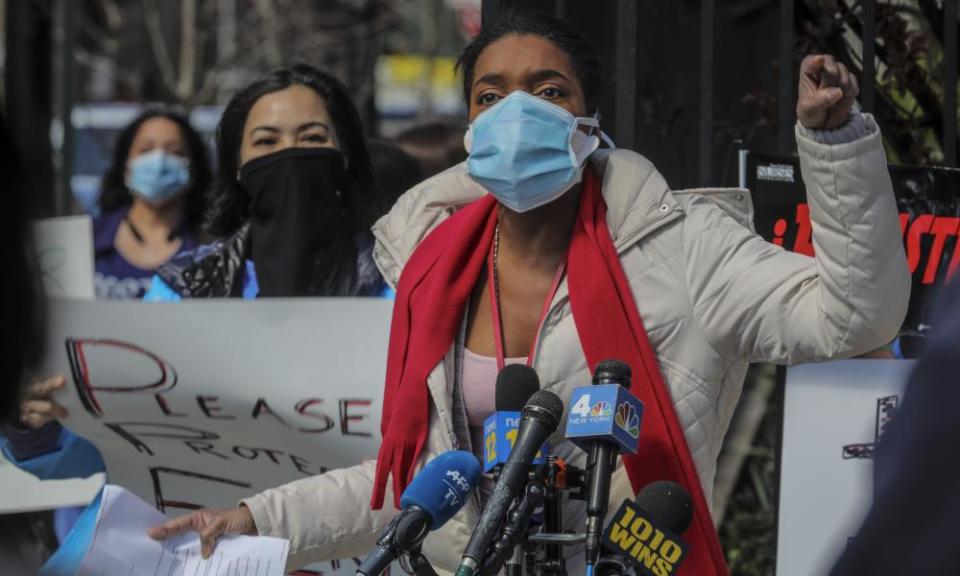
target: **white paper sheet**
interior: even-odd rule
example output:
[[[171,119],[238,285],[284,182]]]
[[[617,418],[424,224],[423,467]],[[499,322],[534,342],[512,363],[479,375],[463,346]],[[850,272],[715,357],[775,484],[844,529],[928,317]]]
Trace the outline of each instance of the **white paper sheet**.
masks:
[[[213,555],[208,561],[201,558],[199,537],[193,532],[162,542],[154,541],[147,536],[147,529],[165,521],[167,517],[126,489],[108,484],[104,489],[93,542],[79,569],[80,576],[234,576],[283,576],[289,545],[287,540],[269,537],[236,536],[219,539]]]
[[[102,472],[85,479],[76,478],[72,479],[42,480],[18,468],[0,454],[0,515],[45,510],[73,506],[85,506],[93,500],[104,484],[105,476]]]

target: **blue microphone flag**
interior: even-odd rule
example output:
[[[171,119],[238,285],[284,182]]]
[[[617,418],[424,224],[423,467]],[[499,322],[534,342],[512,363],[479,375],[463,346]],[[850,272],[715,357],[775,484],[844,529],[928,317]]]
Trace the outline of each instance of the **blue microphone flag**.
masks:
[[[638,446],[644,406],[642,402],[634,396],[624,387],[617,384],[603,384],[576,388],[571,396],[570,409],[566,430],[566,437],[582,449],[589,450],[591,442],[598,440],[607,441],[617,445],[621,453],[636,453]]]
[[[413,479],[402,494],[400,501],[401,508],[417,506],[429,513],[432,519],[431,529],[435,530],[446,523],[458,511],[462,508],[470,494],[477,486],[481,473],[480,463],[474,455],[465,451],[448,451],[431,460]]]
[[[484,421],[484,449],[483,472],[491,472],[496,466],[505,464],[516,441],[519,431],[519,424],[521,417],[521,411],[501,411],[495,412]],[[545,442],[533,461],[533,465],[546,464],[546,457],[549,452],[549,445]]]

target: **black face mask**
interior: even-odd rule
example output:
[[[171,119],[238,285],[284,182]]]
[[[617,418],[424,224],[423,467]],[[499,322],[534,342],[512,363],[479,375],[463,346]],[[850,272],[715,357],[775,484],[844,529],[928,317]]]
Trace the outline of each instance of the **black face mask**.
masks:
[[[252,257],[256,271],[260,296],[301,296],[313,293],[317,274],[317,263],[323,253],[334,245],[344,228],[344,203],[341,191],[346,180],[344,158],[338,150],[330,148],[291,148],[246,162],[241,170],[239,182],[250,198]]]

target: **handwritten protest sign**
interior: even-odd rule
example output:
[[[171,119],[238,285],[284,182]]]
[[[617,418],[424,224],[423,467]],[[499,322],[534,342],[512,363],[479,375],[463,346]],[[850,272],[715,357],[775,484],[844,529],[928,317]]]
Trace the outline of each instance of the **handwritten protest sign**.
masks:
[[[242,497],[327,470],[356,464],[376,455],[391,302],[371,299],[315,299],[258,301],[193,301],[169,303],[51,301],[48,354],[43,373],[68,375],[69,392],[62,401],[71,413],[66,426],[96,444],[105,460],[108,481],[126,487],[167,514],[176,515],[203,506],[233,506]]]

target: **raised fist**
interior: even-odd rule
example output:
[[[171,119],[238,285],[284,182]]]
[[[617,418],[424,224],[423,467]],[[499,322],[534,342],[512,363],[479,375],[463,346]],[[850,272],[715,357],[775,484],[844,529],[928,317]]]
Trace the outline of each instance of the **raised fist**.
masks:
[[[798,120],[804,127],[812,129],[836,129],[846,122],[859,91],[857,79],[846,67],[831,56],[822,54],[806,56],[800,66],[797,111]]]

